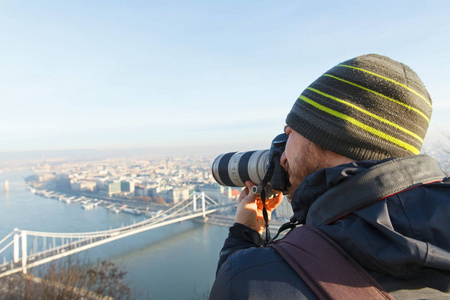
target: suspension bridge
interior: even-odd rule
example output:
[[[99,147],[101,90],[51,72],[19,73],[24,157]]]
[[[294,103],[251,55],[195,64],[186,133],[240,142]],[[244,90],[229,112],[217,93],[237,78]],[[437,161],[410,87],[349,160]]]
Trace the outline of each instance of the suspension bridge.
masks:
[[[9,192],[11,186],[23,186],[27,184],[22,183],[15,183],[17,182],[10,183],[9,180],[4,180],[4,185],[3,183],[4,190],[5,192]]]
[[[153,229],[182,221],[201,217],[206,218],[205,216],[230,205],[220,205],[203,192],[194,192],[190,198],[180,202],[163,212],[138,223],[113,229],[101,231],[80,233],[54,233],[15,229],[0,241],[0,257],[3,256],[3,262],[0,262],[0,278],[8,275],[19,272],[27,273],[27,269],[41,265],[63,257],[67,256],[101,245],[129,236]]]

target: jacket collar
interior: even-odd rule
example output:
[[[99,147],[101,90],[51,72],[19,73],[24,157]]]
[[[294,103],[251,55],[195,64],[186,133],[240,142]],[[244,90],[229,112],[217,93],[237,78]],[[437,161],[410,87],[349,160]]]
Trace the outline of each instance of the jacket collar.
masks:
[[[371,167],[389,159],[384,160],[360,161],[341,165],[335,167],[322,169],[315,172],[306,177],[296,190],[293,198],[291,202],[294,214],[294,216],[298,222],[303,224],[306,223],[306,217],[311,206],[317,199],[329,190],[353,176],[362,172],[370,168]]]
[[[308,176],[296,190],[292,204],[295,218],[301,223],[306,223],[316,226],[325,225],[376,201],[390,195],[415,186],[436,181],[441,181],[444,175],[433,158],[425,155],[419,155],[401,158],[392,158],[375,161],[360,161],[320,170]]]

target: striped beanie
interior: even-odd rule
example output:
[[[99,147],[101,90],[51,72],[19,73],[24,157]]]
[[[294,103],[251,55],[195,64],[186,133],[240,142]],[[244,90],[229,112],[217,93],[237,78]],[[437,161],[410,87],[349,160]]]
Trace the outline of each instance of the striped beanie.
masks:
[[[419,154],[430,120],[432,108],[432,101],[424,85],[416,73],[407,66],[384,56],[371,54],[357,57],[344,62],[334,67],[320,77],[304,90],[295,103],[287,117],[286,124],[300,134],[321,147],[355,160],[365,160],[382,159],[390,157],[401,157]]]

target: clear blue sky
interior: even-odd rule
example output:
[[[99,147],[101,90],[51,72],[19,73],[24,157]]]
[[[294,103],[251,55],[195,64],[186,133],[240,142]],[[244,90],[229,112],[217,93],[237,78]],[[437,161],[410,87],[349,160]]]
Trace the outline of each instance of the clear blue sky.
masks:
[[[282,131],[286,115],[302,90],[324,72],[336,64],[362,54],[379,53],[405,63],[417,72],[429,90],[435,106],[429,136],[437,135],[439,128],[447,132],[450,125],[450,103],[447,96],[450,82],[450,1],[183,1],[4,1],[0,1],[0,151],[12,151],[58,149],[96,149],[159,146],[187,147],[197,145],[228,151],[267,148],[273,137]]]

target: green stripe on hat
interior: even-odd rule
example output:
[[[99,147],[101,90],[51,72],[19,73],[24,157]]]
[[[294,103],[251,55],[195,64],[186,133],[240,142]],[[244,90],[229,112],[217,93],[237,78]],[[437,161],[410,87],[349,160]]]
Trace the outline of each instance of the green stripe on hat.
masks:
[[[316,89],[308,87],[307,89],[326,97],[333,100],[356,109],[365,114],[382,122],[398,129],[410,135],[418,140],[422,143],[423,143],[423,139],[416,134],[402,127],[397,124],[383,118],[374,114],[355,105],[351,103],[322,92]]]
[[[322,111],[339,118],[344,120],[360,128],[385,140],[395,144],[415,154],[419,154],[420,150],[409,144],[396,138],[377,129],[369,126],[361,122],[354,118],[337,111],[329,108],[318,103],[302,95],[298,98]]]
[[[351,82],[330,74],[324,74],[321,76],[327,76],[354,86],[362,89],[375,94],[397,104],[405,107],[415,112],[424,118],[427,122],[428,123],[430,122],[430,118],[425,115],[424,113],[417,109],[411,106],[401,102],[397,100],[380,93],[364,87],[360,85]]]
[[[405,85],[394,80],[376,73],[360,68],[348,65],[341,64],[337,66],[350,68],[364,72],[378,77],[394,83],[410,91],[418,96],[422,99],[431,107],[432,107],[431,103],[422,95],[417,92],[411,88]]]

